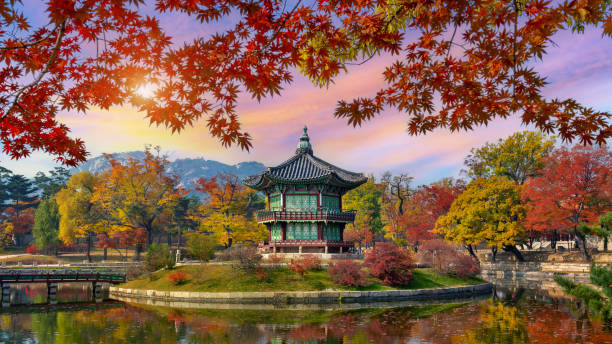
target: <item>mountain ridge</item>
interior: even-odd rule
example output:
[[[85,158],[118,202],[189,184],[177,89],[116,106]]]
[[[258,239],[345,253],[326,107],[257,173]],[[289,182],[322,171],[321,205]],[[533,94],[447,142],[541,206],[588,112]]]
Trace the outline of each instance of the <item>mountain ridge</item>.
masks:
[[[183,187],[194,191],[194,182],[200,178],[210,178],[221,173],[231,173],[237,175],[241,180],[250,175],[256,174],[265,170],[266,166],[259,162],[255,161],[250,161],[240,162],[233,165],[227,164],[214,160],[208,160],[204,158],[180,158],[170,161],[166,171],[178,176]],[[104,155],[99,155],[86,161],[70,171],[76,173],[86,171],[93,173],[99,173],[111,167]],[[129,151],[125,152],[112,153],[113,158],[120,162],[124,163],[130,158],[142,160],[145,155],[144,151]]]

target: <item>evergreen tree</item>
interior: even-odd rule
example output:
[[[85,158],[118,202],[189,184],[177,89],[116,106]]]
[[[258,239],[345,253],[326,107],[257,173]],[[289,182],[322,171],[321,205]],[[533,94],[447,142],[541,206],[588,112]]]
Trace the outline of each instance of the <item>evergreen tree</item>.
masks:
[[[47,250],[47,252],[55,251],[56,252],[60,242],[59,237],[59,226],[60,216],[57,203],[54,198],[46,198],[41,201],[35,213],[34,218],[33,234],[37,246],[42,249]]]
[[[11,176],[12,172],[4,167],[0,166],[0,210],[1,210],[8,205],[7,203],[10,199],[8,191],[8,178]]]
[[[23,175],[19,175],[13,174],[8,177],[8,181],[6,185],[6,190],[8,194],[8,197],[12,203],[11,206],[12,207],[19,211],[35,206],[35,201],[39,198],[36,194],[36,189],[31,181]]]
[[[48,172],[49,176],[43,172],[39,172],[35,175],[34,179],[34,183],[39,190],[41,194],[41,198],[45,199],[54,196],[61,188],[65,186],[67,182],[71,175],[69,170],[65,168],[61,167],[55,167],[54,169]]]

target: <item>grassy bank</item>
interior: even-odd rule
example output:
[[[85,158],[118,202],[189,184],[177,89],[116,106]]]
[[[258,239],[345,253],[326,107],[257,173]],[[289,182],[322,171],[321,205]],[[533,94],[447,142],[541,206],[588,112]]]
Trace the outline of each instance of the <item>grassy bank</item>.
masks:
[[[233,292],[266,291],[316,291],[329,289],[338,290],[389,290],[394,289],[384,285],[374,278],[370,279],[371,284],[366,287],[346,287],[335,284],[330,279],[326,270],[308,271],[303,277],[285,267],[267,270],[267,278],[263,279],[254,274],[247,274],[240,270],[227,266],[205,265],[207,266],[186,266],[171,270],[164,270],[149,274],[119,286],[124,288],[147,289],[166,291]],[[477,278],[459,278],[455,276],[438,274],[430,269],[414,269],[413,274],[414,279],[411,284],[403,289],[417,289],[476,284],[483,281]],[[174,285],[170,280],[168,275],[179,270],[186,273],[188,277],[184,284]]]

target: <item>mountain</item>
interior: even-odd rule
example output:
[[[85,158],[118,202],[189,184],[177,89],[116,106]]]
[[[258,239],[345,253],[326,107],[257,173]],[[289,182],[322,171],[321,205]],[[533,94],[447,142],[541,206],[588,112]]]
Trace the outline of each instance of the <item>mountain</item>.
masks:
[[[188,189],[193,190],[193,183],[200,177],[209,178],[221,173],[229,173],[236,174],[241,180],[247,176],[259,173],[267,169],[263,164],[255,161],[243,162],[232,165],[225,164],[214,160],[207,160],[203,158],[187,158],[171,161],[166,172],[178,175],[182,185]],[[73,169],[72,173],[87,171],[94,173],[101,172],[111,167],[104,157],[102,155],[89,159],[84,163]],[[128,158],[143,159],[145,155],[143,151],[130,151],[132,152],[112,153],[114,159],[121,162],[126,162]]]

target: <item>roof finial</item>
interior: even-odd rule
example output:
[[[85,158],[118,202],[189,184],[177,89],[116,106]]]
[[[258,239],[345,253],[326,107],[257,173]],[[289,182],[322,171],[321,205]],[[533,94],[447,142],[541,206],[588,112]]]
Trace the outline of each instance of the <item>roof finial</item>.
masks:
[[[307,131],[307,126],[305,125],[303,129],[303,133],[300,139],[297,150],[296,149],[296,154],[302,154],[306,153],[312,155],[313,153],[312,147],[309,141],[309,137]]]

